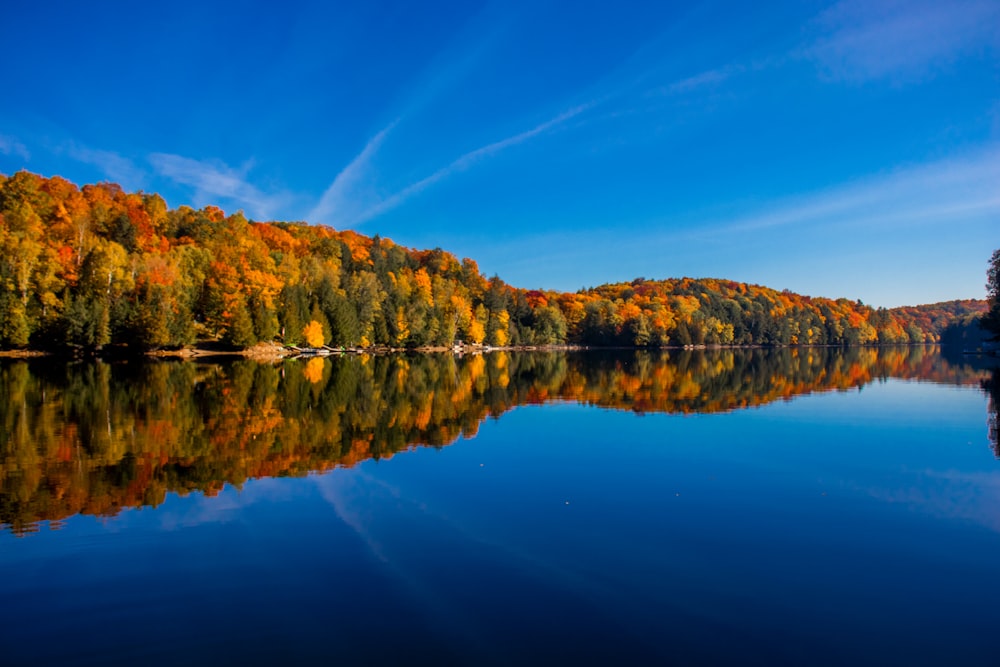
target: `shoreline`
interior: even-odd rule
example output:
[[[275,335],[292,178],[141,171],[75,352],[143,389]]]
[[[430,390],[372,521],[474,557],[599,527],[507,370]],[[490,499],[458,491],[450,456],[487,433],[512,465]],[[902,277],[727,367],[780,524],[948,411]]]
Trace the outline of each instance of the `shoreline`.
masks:
[[[600,346],[576,344],[523,345],[505,346],[470,345],[403,347],[380,346],[362,347],[333,347],[309,348],[283,345],[276,343],[261,343],[242,350],[220,349],[195,345],[174,350],[158,350],[132,354],[117,349],[111,354],[90,352],[83,356],[118,358],[140,358],[189,360],[225,357],[239,357],[265,362],[270,362],[293,358],[334,357],[355,355],[432,354],[452,353],[460,356],[482,354],[500,351],[511,352],[537,352],[603,350],[647,350],[682,351],[715,350],[852,348],[912,347],[942,344],[939,342],[923,343],[905,343],[857,345],[835,345],[831,344],[813,345],[697,345],[648,347],[632,346]],[[0,359],[30,359],[48,357],[67,358],[81,358],[78,354],[67,355],[50,351],[22,349],[18,350],[0,350]]]
[[[285,346],[275,343],[261,343],[244,350],[218,350],[196,347],[175,350],[148,352],[145,356],[157,358],[171,358],[194,359],[210,357],[240,357],[264,361],[273,361],[290,358],[334,357],[356,355],[381,355],[414,353],[421,354],[435,354],[450,353],[459,355],[487,353],[497,351],[515,351],[519,352],[540,351],[569,351],[591,349],[585,346],[564,344],[556,345],[497,346],[472,345],[401,347],[382,346],[360,347],[338,347],[324,346],[320,348],[312,348],[293,346]]]

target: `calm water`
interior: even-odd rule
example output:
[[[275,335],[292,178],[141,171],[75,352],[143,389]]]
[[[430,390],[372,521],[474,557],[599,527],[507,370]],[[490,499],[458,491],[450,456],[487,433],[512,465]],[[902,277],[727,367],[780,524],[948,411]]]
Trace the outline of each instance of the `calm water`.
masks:
[[[0,615],[3,665],[364,664],[994,665],[1000,663],[1000,466],[987,422],[996,409],[980,386],[991,374],[968,359],[946,360],[933,349],[760,351],[553,353],[317,359],[280,364],[0,364]]]

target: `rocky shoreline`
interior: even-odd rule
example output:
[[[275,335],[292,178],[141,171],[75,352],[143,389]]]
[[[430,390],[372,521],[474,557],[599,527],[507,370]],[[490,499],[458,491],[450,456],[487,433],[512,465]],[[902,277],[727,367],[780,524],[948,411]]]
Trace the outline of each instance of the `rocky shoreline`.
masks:
[[[220,356],[241,357],[264,361],[270,361],[296,357],[314,357],[411,353],[432,353],[477,354],[496,351],[564,351],[587,349],[583,345],[535,345],[501,346],[471,345],[404,347],[374,346],[370,347],[335,347],[325,346],[318,348],[287,346],[275,343],[261,343],[243,350],[221,350],[209,348],[197,347],[149,352],[147,356],[159,358],[176,358],[189,359]]]
[[[265,362],[271,362],[289,358],[308,358],[358,355],[419,354],[440,354],[473,355],[501,351],[513,352],[601,350],[628,349],[696,350],[786,348],[831,348],[844,346],[834,345],[703,345],[667,346],[651,348],[620,346],[598,346],[574,344],[530,345],[499,346],[473,345],[402,347],[379,346],[363,347],[336,347],[326,346],[315,348],[282,345],[278,343],[259,343],[247,349],[233,349],[211,346],[194,346],[177,349],[149,351],[141,354],[131,354],[121,348],[87,353],[91,356],[107,358],[131,358],[142,357],[158,359],[178,359],[245,358]],[[75,359],[84,356],[80,350],[70,350],[68,354],[50,351],[16,349],[12,350],[0,350],[0,359],[24,359],[48,357]],[[938,343],[885,344],[865,345],[860,347],[887,347],[933,345]],[[996,355],[995,351],[965,351],[966,354],[979,354]]]

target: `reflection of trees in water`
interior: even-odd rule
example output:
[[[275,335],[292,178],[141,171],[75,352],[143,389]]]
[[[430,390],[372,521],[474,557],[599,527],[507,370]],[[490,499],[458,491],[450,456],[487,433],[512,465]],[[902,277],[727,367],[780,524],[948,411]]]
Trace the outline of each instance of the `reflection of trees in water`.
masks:
[[[1000,369],[994,369],[991,373],[988,379],[983,380],[982,385],[988,396],[988,436],[995,456],[1000,459]]]
[[[39,520],[55,520],[78,513],[112,516],[122,508],[160,504],[168,492],[216,494],[226,483],[238,485],[253,477],[303,475],[374,458],[385,458],[416,445],[441,446],[475,434],[485,417],[498,417],[515,406],[561,400],[641,412],[689,413],[734,410],[815,391],[844,390],[889,377],[918,378],[955,383],[974,383],[983,380],[983,373],[947,361],[930,349],[898,348],[654,351],[448,355],[352,357],[287,362],[278,366],[245,361],[216,365],[185,363],[43,365],[23,361],[0,364],[0,521],[18,533],[32,531]]]

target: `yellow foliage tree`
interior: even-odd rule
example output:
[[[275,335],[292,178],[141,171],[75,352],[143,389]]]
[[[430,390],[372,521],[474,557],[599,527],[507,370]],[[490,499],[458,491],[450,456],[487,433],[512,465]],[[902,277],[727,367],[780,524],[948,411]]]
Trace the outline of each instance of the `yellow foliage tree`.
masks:
[[[303,329],[303,337],[309,347],[317,348],[323,346],[325,341],[324,338],[322,325],[315,320],[311,320]]]

